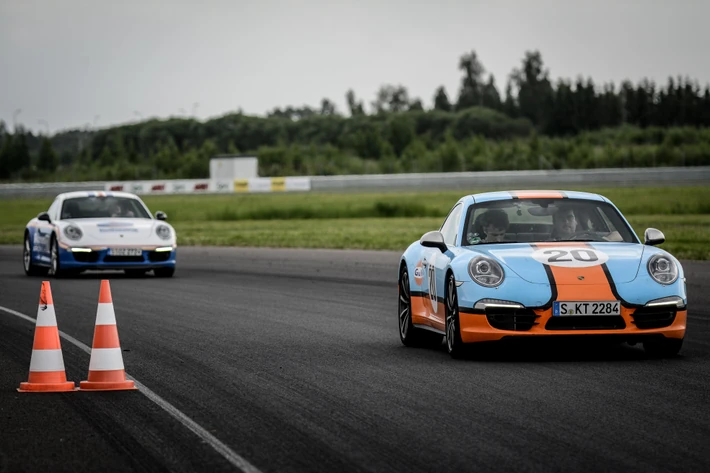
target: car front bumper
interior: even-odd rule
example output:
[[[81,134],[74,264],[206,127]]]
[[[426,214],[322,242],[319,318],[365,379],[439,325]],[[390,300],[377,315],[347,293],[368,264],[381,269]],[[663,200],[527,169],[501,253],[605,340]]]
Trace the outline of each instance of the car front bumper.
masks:
[[[64,270],[109,270],[132,269],[148,269],[176,267],[176,259],[177,249],[173,247],[171,251],[158,251],[154,248],[143,248],[140,256],[110,256],[108,248],[103,248],[78,251],[69,247],[59,247],[59,266]]]

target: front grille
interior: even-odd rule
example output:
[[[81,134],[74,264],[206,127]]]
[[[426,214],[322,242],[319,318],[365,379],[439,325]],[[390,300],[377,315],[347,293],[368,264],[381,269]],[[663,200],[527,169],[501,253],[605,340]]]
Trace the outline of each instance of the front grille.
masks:
[[[106,263],[124,263],[133,262],[135,263],[140,262],[144,262],[144,256],[114,256],[106,255],[103,261]]]
[[[553,316],[546,322],[545,330],[599,330],[622,329],[626,327],[623,317],[619,316]]]
[[[172,252],[165,251],[161,252],[151,251],[148,253],[148,257],[151,262],[164,262],[169,260],[171,253]]]
[[[99,252],[72,252],[75,261],[85,263],[96,263],[99,258]]]
[[[494,307],[490,307],[486,309],[486,315],[488,322],[493,328],[501,330],[518,331],[527,331],[531,329],[533,325],[537,324],[536,320],[539,316],[535,314],[533,310],[529,309],[506,308]]]
[[[674,322],[677,311],[666,306],[667,307],[643,307],[636,310],[632,315],[634,324],[640,329],[650,329],[668,327]]]

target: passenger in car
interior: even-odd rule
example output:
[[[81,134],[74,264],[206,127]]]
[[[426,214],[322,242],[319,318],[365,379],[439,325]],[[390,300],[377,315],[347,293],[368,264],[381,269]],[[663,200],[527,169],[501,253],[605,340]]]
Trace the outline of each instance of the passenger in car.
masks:
[[[481,243],[499,242],[503,241],[509,225],[509,219],[507,214],[505,211],[497,209],[492,209],[484,213],[481,218],[482,229],[485,236]]]

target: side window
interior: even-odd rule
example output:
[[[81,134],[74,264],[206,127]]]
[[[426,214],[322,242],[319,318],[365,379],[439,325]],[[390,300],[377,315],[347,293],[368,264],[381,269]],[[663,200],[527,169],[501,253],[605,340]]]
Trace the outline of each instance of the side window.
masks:
[[[444,237],[444,240],[447,245],[454,245],[456,240],[460,219],[463,207],[463,204],[459,203],[452,210],[443,224],[440,230]]]
[[[52,221],[57,220],[59,217],[58,212],[59,214],[59,210],[60,202],[57,198],[51,205],[48,210],[48,213]]]

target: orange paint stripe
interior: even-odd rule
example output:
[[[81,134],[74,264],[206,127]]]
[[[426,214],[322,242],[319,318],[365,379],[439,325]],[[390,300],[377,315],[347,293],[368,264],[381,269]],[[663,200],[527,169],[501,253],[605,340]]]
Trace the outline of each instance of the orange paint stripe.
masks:
[[[53,300],[49,281],[43,281],[41,288],[40,299],[39,305],[53,305]]]
[[[564,196],[561,192],[557,191],[541,190],[528,190],[524,191],[512,191],[511,195],[520,199],[531,198],[564,198]]]
[[[112,299],[110,285],[108,280],[102,280],[101,282],[99,298],[99,303],[112,303]]]
[[[33,345],[33,350],[56,350],[61,348],[58,331],[56,326],[36,326]]]
[[[93,348],[120,348],[119,338],[116,325],[95,325],[93,344]]]
[[[106,371],[90,371],[88,375],[88,379],[86,379],[90,382],[121,382],[126,380],[125,370],[110,370]]]
[[[30,372],[27,383],[63,383],[67,381],[65,371],[56,371],[52,372]]]
[[[420,296],[411,296],[411,305],[412,315],[415,317],[425,317],[427,311],[424,305],[426,303],[428,303],[428,299]]]

